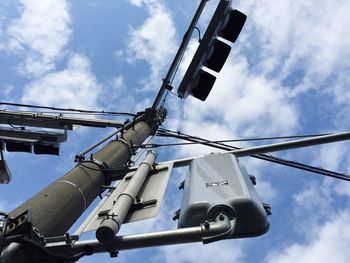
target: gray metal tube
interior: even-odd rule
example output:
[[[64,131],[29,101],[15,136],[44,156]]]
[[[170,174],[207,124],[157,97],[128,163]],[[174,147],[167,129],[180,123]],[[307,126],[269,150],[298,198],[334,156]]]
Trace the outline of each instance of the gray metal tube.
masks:
[[[75,156],[75,161],[79,161],[79,160],[83,159],[84,155],[88,153],[108,140],[115,136],[119,133],[122,132],[123,129],[126,130],[133,126],[134,125],[139,121],[142,116],[139,116],[139,117],[125,125],[126,126],[121,127],[106,137],[100,140],[92,145]]]
[[[241,157],[253,155],[258,154],[267,153],[291,149],[312,146],[322,144],[331,143],[340,141],[349,140],[350,138],[350,132],[344,132],[340,133],[314,137],[300,140],[296,140],[267,145],[260,146],[243,149],[230,151],[225,153],[233,153],[237,157]]]
[[[135,199],[137,195],[153,165],[158,154],[154,151],[149,151],[144,160],[140,165],[123,192],[119,196],[113,208],[109,211],[108,216],[105,220],[104,219],[96,232],[96,237],[101,243],[108,244],[114,240],[116,235],[119,231],[123,222],[131,207],[135,203]]]
[[[342,132],[344,133],[339,133],[320,136],[299,140],[296,140],[278,143],[254,147],[239,149],[228,151],[223,152],[222,154],[233,154],[237,157],[242,157],[255,155],[260,154],[292,149],[305,147],[336,142],[341,141],[350,140],[350,132]],[[175,168],[189,165],[193,159],[201,158],[205,156],[197,156],[193,157],[180,159],[164,162],[158,163],[160,164],[173,163]]]
[[[79,161],[80,159],[84,157],[84,155],[88,153],[103,143],[115,136],[119,133],[121,132],[122,128],[120,128],[118,129],[106,137],[102,139],[90,146],[89,147],[78,154],[76,155],[75,160],[75,161]]]
[[[71,253],[77,253],[82,251],[87,248],[91,249],[93,253],[112,252],[116,251],[157,246],[171,245],[195,242],[206,242],[211,239],[216,240],[224,239],[233,233],[236,222],[236,219],[231,219],[225,215],[222,214],[217,217],[215,221],[196,227],[183,228],[174,230],[163,231],[151,233],[122,236],[116,237],[111,244],[106,245],[101,243],[96,240],[80,241],[75,242],[72,247],[66,249],[72,249]],[[62,247],[59,251],[65,251]]]
[[[90,119],[67,117],[60,115],[53,115],[37,113],[16,111],[0,110],[1,115],[0,118],[0,123],[8,123],[10,118],[12,125],[21,125],[38,127],[42,127],[60,129],[66,129],[72,130],[74,125],[78,125],[94,127],[103,127],[101,128],[110,127],[116,127],[118,128],[124,125],[124,122],[111,120]]]

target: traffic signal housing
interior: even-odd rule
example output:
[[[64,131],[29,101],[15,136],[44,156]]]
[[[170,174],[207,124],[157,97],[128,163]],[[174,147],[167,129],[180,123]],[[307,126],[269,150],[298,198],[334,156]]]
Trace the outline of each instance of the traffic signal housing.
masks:
[[[228,57],[231,49],[230,45],[221,40],[223,39],[232,43],[233,43],[237,40],[246,20],[246,15],[239,11],[231,9],[231,0],[221,0],[212,18],[196,52],[178,88],[178,97],[185,98],[191,95],[205,102],[217,78],[204,68],[207,68],[216,72],[220,72]]]
[[[269,205],[261,202],[260,198],[256,192],[254,184],[256,184],[255,178],[249,175],[244,167],[234,155],[217,153],[218,154],[210,154],[200,158],[193,159],[189,167],[183,187],[183,196],[181,208],[178,212],[178,228],[194,227],[213,220],[220,214],[224,214],[231,218],[236,220],[236,226],[225,238],[236,238],[249,237],[261,235],[268,231],[269,227],[268,215],[272,213]]]

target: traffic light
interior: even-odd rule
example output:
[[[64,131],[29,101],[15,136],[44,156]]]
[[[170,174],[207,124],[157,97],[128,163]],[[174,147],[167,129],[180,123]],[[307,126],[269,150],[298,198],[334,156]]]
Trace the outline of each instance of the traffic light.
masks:
[[[6,144],[6,150],[9,152],[26,152],[31,153],[32,151],[32,142],[28,141],[24,141],[20,139],[16,140],[5,140]]]
[[[225,63],[231,49],[230,45],[221,40],[220,38],[224,39],[230,42],[234,43],[238,37],[246,20],[246,15],[237,10],[231,9],[231,0],[221,0],[212,18],[196,52],[178,88],[178,96],[185,99],[189,94],[203,101],[205,101],[215,83],[216,77],[207,71],[205,67],[219,73]]]
[[[60,147],[59,143],[35,143],[33,144],[34,148],[34,153],[37,154],[44,154],[59,155],[59,147]]]
[[[233,219],[236,219],[236,225],[233,231],[224,238],[235,238],[255,236],[261,235],[268,231],[269,225],[268,217],[271,213],[270,207],[267,203],[262,203],[254,187],[255,182],[247,172],[244,167],[234,155],[224,154],[210,154],[203,157],[192,160],[187,173],[183,189],[184,193],[180,210],[176,214],[175,219],[178,219],[178,228],[194,227],[213,220],[220,214],[225,214]]]
[[[66,133],[43,130],[42,131],[10,129],[2,127],[0,130],[0,150],[5,150],[5,146],[8,152],[25,152],[39,154],[44,154],[59,155],[60,143],[66,141],[67,137]]]

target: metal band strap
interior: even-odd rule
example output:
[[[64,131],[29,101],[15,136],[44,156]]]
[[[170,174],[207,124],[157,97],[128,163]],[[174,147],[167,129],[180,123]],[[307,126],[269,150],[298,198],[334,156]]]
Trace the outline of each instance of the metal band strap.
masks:
[[[84,212],[87,207],[87,203],[86,198],[83,191],[82,191],[80,187],[79,187],[75,184],[69,181],[64,180],[55,181],[58,183],[66,183],[71,185],[78,189],[78,190],[81,194],[83,198],[84,202]]]

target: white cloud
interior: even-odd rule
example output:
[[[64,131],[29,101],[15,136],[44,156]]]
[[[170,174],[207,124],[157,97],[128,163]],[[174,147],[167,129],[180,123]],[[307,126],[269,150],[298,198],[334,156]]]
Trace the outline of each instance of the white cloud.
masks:
[[[55,68],[54,64],[55,60],[61,57],[64,49],[68,42],[71,31],[69,27],[70,23],[69,7],[66,1],[51,0],[40,2],[33,0],[21,0],[19,8],[21,17],[12,21],[6,31],[6,47],[7,51],[14,52],[20,56],[22,61],[18,70],[24,75],[37,76]]]
[[[128,61],[131,63],[141,60],[147,62],[150,66],[151,73],[149,78],[142,83],[148,85],[144,87],[146,90],[158,88],[161,81],[161,73],[168,65],[170,56],[173,54],[176,47],[175,34],[175,27],[169,10],[163,5],[161,1],[153,0],[146,0],[142,1],[131,1],[131,3],[139,7],[144,6],[147,8],[149,16],[139,28],[130,28],[129,32],[127,52]]]
[[[350,66],[347,66],[347,67],[340,71],[336,82],[332,87],[333,92],[335,101],[339,106],[348,107],[348,102],[350,99],[350,93],[349,89],[350,83],[350,78],[348,73],[350,69]]]
[[[269,135],[287,132],[290,132],[298,127],[298,112],[294,105],[278,82],[268,79],[263,76],[250,72],[246,62],[242,56],[235,54],[235,59],[229,59],[229,60],[220,74],[208,98],[204,103],[195,99],[190,97],[185,101],[183,119],[180,125],[180,129],[189,133],[194,133],[200,136],[204,136],[208,138],[225,139],[243,136],[247,137]]]
[[[101,88],[95,77],[91,72],[90,63],[88,59],[83,55],[79,54],[73,54],[69,59],[67,68],[61,71],[46,74],[41,78],[25,86],[25,90],[21,99],[22,103],[29,103],[60,107],[66,107],[88,109],[94,109],[98,108],[97,105],[98,98]]]
[[[307,229],[311,222],[316,222],[322,218],[326,218],[329,214],[329,212],[332,208],[332,204],[334,195],[334,186],[330,180],[324,180],[322,183],[309,181],[305,184],[305,188],[301,191],[293,196],[296,205],[295,207],[295,211],[301,218],[307,216],[309,222],[304,230]],[[317,211],[317,213],[313,212]]]
[[[264,260],[268,262],[299,262],[327,262],[331,258],[336,262],[348,262],[349,253],[341,248],[349,245],[350,241],[348,237],[344,238],[343,233],[349,232],[348,223],[350,215],[347,208],[349,203],[350,189],[348,183],[344,181],[339,181],[325,177],[323,180],[311,181],[306,179],[302,189],[293,195],[293,202],[287,210],[289,219],[288,228],[292,230],[292,235],[298,235],[297,241],[286,237],[284,244],[272,250]],[[336,143],[319,147],[316,151],[311,152],[311,156],[308,157],[318,164],[322,164],[325,168],[338,171],[348,167],[348,161],[346,143]],[[283,205],[288,207],[288,203]],[[331,256],[336,253],[335,257]]]
[[[348,83],[348,67],[343,56],[349,54],[348,34],[343,39],[340,32],[347,28],[349,18],[341,9],[348,5],[345,1],[321,3],[314,1],[304,1],[299,3],[288,1],[258,1],[250,2],[244,1],[242,11],[248,11],[248,21],[240,38],[241,42],[233,46],[233,53],[218,77],[217,82],[206,102],[204,103],[191,98],[184,102],[184,109],[174,116],[171,129],[177,129],[192,134],[211,139],[221,139],[278,134],[289,134],[297,132],[301,121],[295,98],[300,98],[305,91],[327,85],[327,79],[340,71],[344,72],[342,78],[338,80],[336,89],[326,88],[327,92],[335,95],[336,100],[329,103],[345,104],[349,93],[344,83]],[[279,251],[270,254],[266,261],[271,262],[328,262],[334,252],[334,262],[347,262],[349,257],[347,252],[341,253],[349,244],[350,239],[339,235],[345,225],[346,233],[350,231],[346,226],[349,215],[340,215],[341,219],[336,219],[331,215],[338,215],[334,210],[335,197],[347,196],[349,189],[344,187],[336,191],[335,187],[325,182],[321,185],[315,183],[294,196],[294,202],[290,208],[295,211],[289,216],[295,219],[296,225],[290,226],[291,232],[300,234],[308,240],[306,244],[292,242],[290,247],[278,247]],[[341,168],[346,148],[335,145],[327,145],[311,157],[317,157],[313,162],[331,169]],[[259,192],[273,192],[272,196],[263,196],[275,202],[276,195],[281,193],[275,189],[276,186],[259,178],[258,182]],[[199,149],[186,147],[176,153],[180,155],[195,155],[199,153],[208,153],[208,149]],[[169,248],[174,250],[174,254],[168,254],[169,258],[181,255],[179,248]],[[202,253],[205,249],[192,251],[194,255]],[[217,248],[218,256],[222,249]],[[343,240],[346,245],[341,244],[337,247]],[[176,102],[170,107],[175,108]],[[188,65],[189,58],[185,57]],[[287,82],[291,78],[294,82]]]
[[[129,0],[129,2],[133,5],[138,6],[136,7],[141,7],[143,2],[146,2],[142,0]]]
[[[349,147],[347,147],[348,143],[345,143],[337,142],[335,143],[327,144],[317,148],[318,150],[315,149],[314,153],[313,164],[316,165],[321,166],[324,168],[337,171],[341,169],[344,169],[344,164],[346,164],[348,160],[344,160],[347,156],[347,152],[349,151]]]
[[[160,251],[164,254],[164,259],[155,258],[155,262],[178,263],[188,263],[207,262],[211,261],[228,263],[241,262],[244,256],[242,248],[243,241],[236,240],[234,245],[229,241],[223,241],[204,245],[202,244],[181,245],[161,248]]]
[[[350,257],[350,252],[348,248],[350,244],[350,227],[348,223],[350,219],[350,214],[347,212],[343,212],[339,214],[334,214],[331,220],[320,226],[314,226],[314,228],[318,228],[318,233],[316,238],[305,244],[296,243],[280,251],[275,251],[269,254],[266,261],[271,263],[306,262],[314,262],[325,263],[330,261],[340,263],[347,263]]]
[[[312,88],[317,88],[321,85],[333,74],[348,68],[346,61],[342,58],[349,56],[350,52],[350,37],[347,33],[347,26],[350,22],[350,18],[346,10],[350,9],[350,3],[344,0],[335,2],[323,1],[315,1],[311,0],[299,2],[289,1],[280,1],[264,0],[245,3],[242,3],[242,8],[248,10],[248,32],[254,32],[255,36],[258,41],[258,56],[261,58],[257,66],[266,73],[276,73],[281,80],[285,80],[289,78],[293,78],[299,80],[295,92],[302,92]],[[297,77],[295,74],[302,74]],[[249,41],[253,40],[252,36]]]
[[[319,181],[306,181],[303,189],[299,192],[293,195],[294,200],[293,205],[293,213],[289,214],[292,224],[287,227],[298,234],[300,238],[297,241],[289,240],[286,236],[284,246],[278,246],[269,252],[264,261],[272,263],[305,262],[327,262],[331,259],[335,262],[347,262],[350,255],[347,248],[350,244],[350,228],[348,223],[350,219],[350,214],[347,208],[349,201],[349,188],[347,182],[324,179],[321,184]]]

